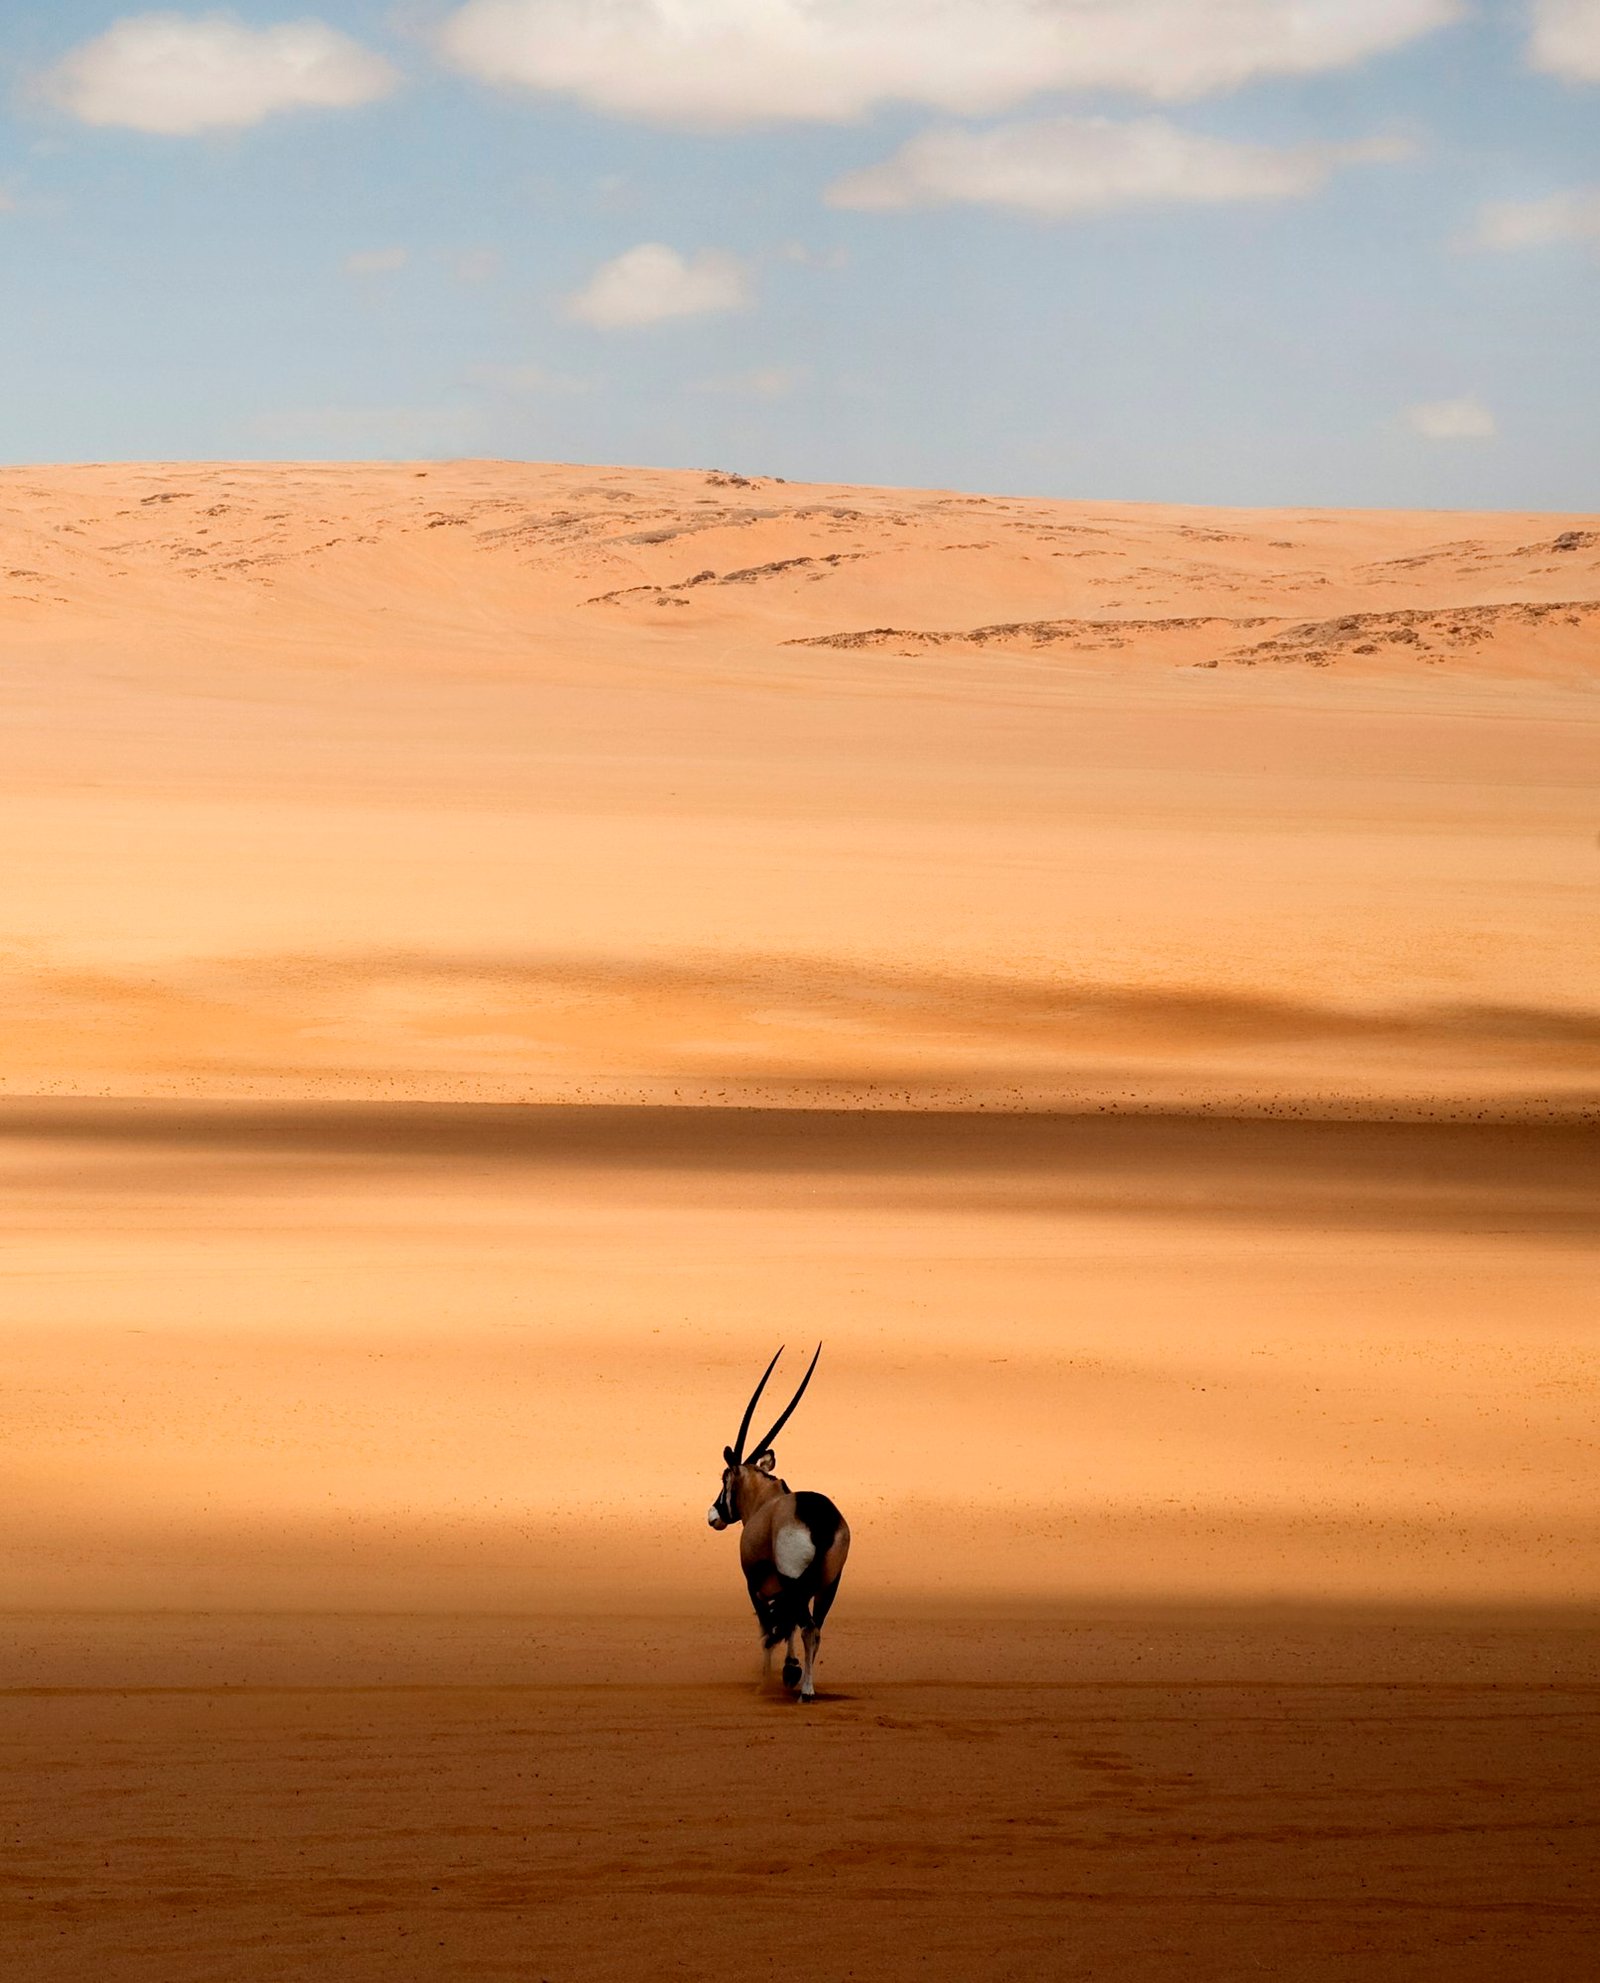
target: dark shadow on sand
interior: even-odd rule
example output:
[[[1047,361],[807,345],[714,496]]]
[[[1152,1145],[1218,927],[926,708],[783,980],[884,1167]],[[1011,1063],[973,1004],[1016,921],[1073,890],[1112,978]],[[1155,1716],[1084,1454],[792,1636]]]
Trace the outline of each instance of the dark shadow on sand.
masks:
[[[246,1168],[256,1189],[306,1171],[360,1173],[394,1166],[611,1173],[780,1185],[789,1179],[879,1202],[945,1200],[1020,1212],[1082,1211],[1222,1219],[1278,1219],[1338,1226],[1591,1236],[1600,1233],[1600,1124],[1576,1116],[1520,1121],[1334,1120],[1171,1112],[1099,1113],[466,1104],[158,1102],[42,1099],[0,1101],[0,1146],[43,1143],[117,1160],[117,1185],[191,1189],[231,1189]],[[104,1182],[86,1167],[84,1188]]]

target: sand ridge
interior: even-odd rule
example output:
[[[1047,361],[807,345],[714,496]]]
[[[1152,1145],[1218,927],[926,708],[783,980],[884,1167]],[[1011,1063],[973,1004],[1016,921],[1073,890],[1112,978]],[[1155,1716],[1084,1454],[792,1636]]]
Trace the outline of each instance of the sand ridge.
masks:
[[[411,614],[447,637],[458,607],[462,642],[511,630],[520,611],[559,615],[601,642],[622,614],[631,629],[689,642],[709,626],[823,643],[884,637],[851,619],[870,607],[920,639],[1053,642],[1103,651],[1113,629],[1189,631],[1198,657],[1236,642],[1237,629],[1358,620],[1377,642],[1346,641],[1341,661],[1416,645],[1382,622],[1455,615],[1456,642],[1521,675],[1551,663],[1526,634],[1549,617],[1584,635],[1600,597],[1600,529],[1593,518],[1323,511],[1223,511],[795,484],[741,475],[473,462],[422,466],[192,464],[0,471],[0,521],[9,549],[4,595],[13,615],[40,626],[112,612],[126,641],[143,609],[199,626],[221,609],[269,623],[275,605],[291,603],[309,619]],[[1594,668],[1593,639],[1575,638],[1557,650],[1580,676]],[[1278,640],[1282,660],[1311,658],[1305,642]],[[996,625],[995,605],[1011,606],[1014,618]],[[1139,644],[1122,640],[1126,660],[1140,659]]]
[[[0,825],[12,879],[5,1093],[1004,1107],[1568,1107],[1593,1097],[1599,532],[1587,518],[1203,510],[785,484],[753,476],[469,461],[426,465],[142,465],[0,471],[9,698]]]

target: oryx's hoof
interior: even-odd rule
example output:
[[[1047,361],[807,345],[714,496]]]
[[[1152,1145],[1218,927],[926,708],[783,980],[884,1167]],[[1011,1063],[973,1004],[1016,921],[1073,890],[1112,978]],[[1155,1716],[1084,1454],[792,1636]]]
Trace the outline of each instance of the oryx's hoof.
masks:
[[[811,1704],[815,1698],[814,1693],[805,1692],[801,1692],[798,1697],[799,1704],[803,1706]]]
[[[785,1661],[782,1670],[782,1678],[784,1686],[792,1691],[799,1685],[802,1669],[799,1661],[790,1655]]]

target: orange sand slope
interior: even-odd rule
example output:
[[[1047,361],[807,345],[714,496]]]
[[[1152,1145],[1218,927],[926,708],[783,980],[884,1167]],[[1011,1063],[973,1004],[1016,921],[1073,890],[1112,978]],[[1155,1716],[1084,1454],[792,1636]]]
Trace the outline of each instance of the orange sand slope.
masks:
[[[1595,518],[1186,510],[787,485],[726,475],[472,463],[426,467],[153,466],[0,473],[0,620],[7,658],[0,825],[7,877],[5,1090],[14,1093],[1122,1106],[1522,1108],[1594,1097],[1600,532]]]
[[[779,1449],[786,1476],[835,1495],[856,1532],[844,1610],[1076,1603],[1095,1594],[1565,1603],[1600,1596],[1600,1527],[1594,1507],[1594,1246],[1600,1214],[1596,1139],[1582,1126],[873,1112],[99,1103],[0,1103],[0,1182],[7,1292],[0,1415],[8,1483],[0,1578],[9,1606],[548,1611],[719,1615],[730,1676],[753,1656],[735,1545],[703,1522],[748,1387],[776,1344],[828,1343],[815,1384]]]
[[[1593,1257],[1600,532],[1582,518],[1241,514],[788,487],[713,476],[466,463],[457,467],[28,469],[0,476],[8,551],[0,808],[6,890],[0,1119],[5,1601],[16,1606],[729,1609],[737,1673],[747,1630],[732,1543],[704,1530],[721,1445],[773,1344],[829,1341],[819,1380],[779,1457],[795,1483],[835,1493],[858,1535],[847,1606],[1074,1603],[1091,1594],[1573,1603],[1600,1594],[1594,1491]]]

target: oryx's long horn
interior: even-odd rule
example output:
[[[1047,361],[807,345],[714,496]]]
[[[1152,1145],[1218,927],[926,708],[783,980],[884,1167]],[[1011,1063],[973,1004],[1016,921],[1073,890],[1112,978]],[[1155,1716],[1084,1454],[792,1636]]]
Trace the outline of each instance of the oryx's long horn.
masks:
[[[754,1411],[769,1378],[783,1352],[784,1345],[780,1345],[780,1349],[774,1356],[756,1387],[747,1405],[735,1440],[732,1447],[732,1463],[737,1466],[743,1461],[744,1443]]]
[[[791,1401],[772,1428],[753,1450],[750,1457],[752,1463],[770,1450],[777,1436],[794,1412],[801,1400],[815,1370],[822,1346],[819,1342],[808,1369]]]

